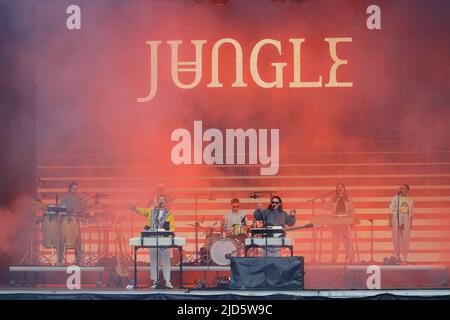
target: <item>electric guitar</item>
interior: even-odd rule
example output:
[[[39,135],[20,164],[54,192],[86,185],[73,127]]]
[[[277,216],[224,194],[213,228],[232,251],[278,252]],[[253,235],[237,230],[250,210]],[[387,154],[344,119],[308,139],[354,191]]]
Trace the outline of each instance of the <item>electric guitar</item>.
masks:
[[[314,227],[315,226],[311,223],[301,226],[289,228],[286,228],[285,231],[290,231],[302,229],[305,229]]]

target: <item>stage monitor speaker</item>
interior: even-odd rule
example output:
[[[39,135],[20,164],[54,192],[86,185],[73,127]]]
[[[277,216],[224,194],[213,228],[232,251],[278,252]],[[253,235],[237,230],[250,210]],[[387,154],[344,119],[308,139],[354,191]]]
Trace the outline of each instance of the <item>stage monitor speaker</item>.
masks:
[[[260,290],[304,290],[304,257],[231,257],[231,274],[230,289],[249,290],[259,289]]]

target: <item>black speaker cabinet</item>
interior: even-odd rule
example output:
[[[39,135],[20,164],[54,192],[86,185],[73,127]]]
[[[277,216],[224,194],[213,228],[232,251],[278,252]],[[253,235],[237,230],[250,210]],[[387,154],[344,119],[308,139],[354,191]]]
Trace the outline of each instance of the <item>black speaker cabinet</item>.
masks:
[[[249,290],[304,290],[304,261],[303,257],[231,257],[231,274],[230,289]]]

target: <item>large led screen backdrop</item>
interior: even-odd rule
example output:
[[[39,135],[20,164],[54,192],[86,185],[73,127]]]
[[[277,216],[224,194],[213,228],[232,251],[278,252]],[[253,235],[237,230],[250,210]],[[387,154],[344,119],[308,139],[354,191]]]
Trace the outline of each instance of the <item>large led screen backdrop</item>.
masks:
[[[129,251],[128,238],[138,235],[147,220],[127,209],[130,202],[143,208],[151,205],[155,192],[160,189],[168,196],[175,220],[176,235],[187,239],[186,261],[192,260],[196,250],[204,246],[208,227],[216,228],[230,208],[230,200],[237,197],[251,224],[253,212],[260,201],[267,207],[271,195],[280,195],[285,209],[297,209],[297,226],[305,225],[327,212],[319,196],[332,192],[342,182],[353,200],[357,222],[352,228],[359,261],[374,259],[380,262],[393,255],[392,233],[389,224],[389,203],[401,184],[408,183],[415,206],[408,261],[418,264],[445,264],[450,262],[450,130],[449,21],[450,3],[446,1],[339,1],[309,0],[303,1],[231,0],[217,6],[214,1],[153,0],[65,1],[41,0],[34,5],[35,41],[16,49],[24,54],[33,55],[35,62],[36,192],[45,205],[54,204],[71,182],[77,181],[80,193],[98,200],[92,214],[105,213],[124,234],[123,246]],[[314,228],[287,231],[294,244],[294,254],[305,256],[305,262],[330,262],[332,249],[330,227],[318,225]],[[102,241],[87,222],[82,228],[84,245],[100,246]],[[109,240],[109,251],[114,252],[115,236],[113,232]],[[342,243],[338,260],[343,260],[345,249]],[[196,245],[196,221],[199,225]]]

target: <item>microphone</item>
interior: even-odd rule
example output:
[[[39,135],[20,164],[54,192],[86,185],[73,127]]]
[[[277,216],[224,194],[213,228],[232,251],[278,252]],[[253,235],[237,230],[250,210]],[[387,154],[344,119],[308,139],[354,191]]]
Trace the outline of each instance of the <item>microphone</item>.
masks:
[[[258,199],[258,196],[256,192],[253,192],[250,196],[250,198],[256,199],[257,197]]]

